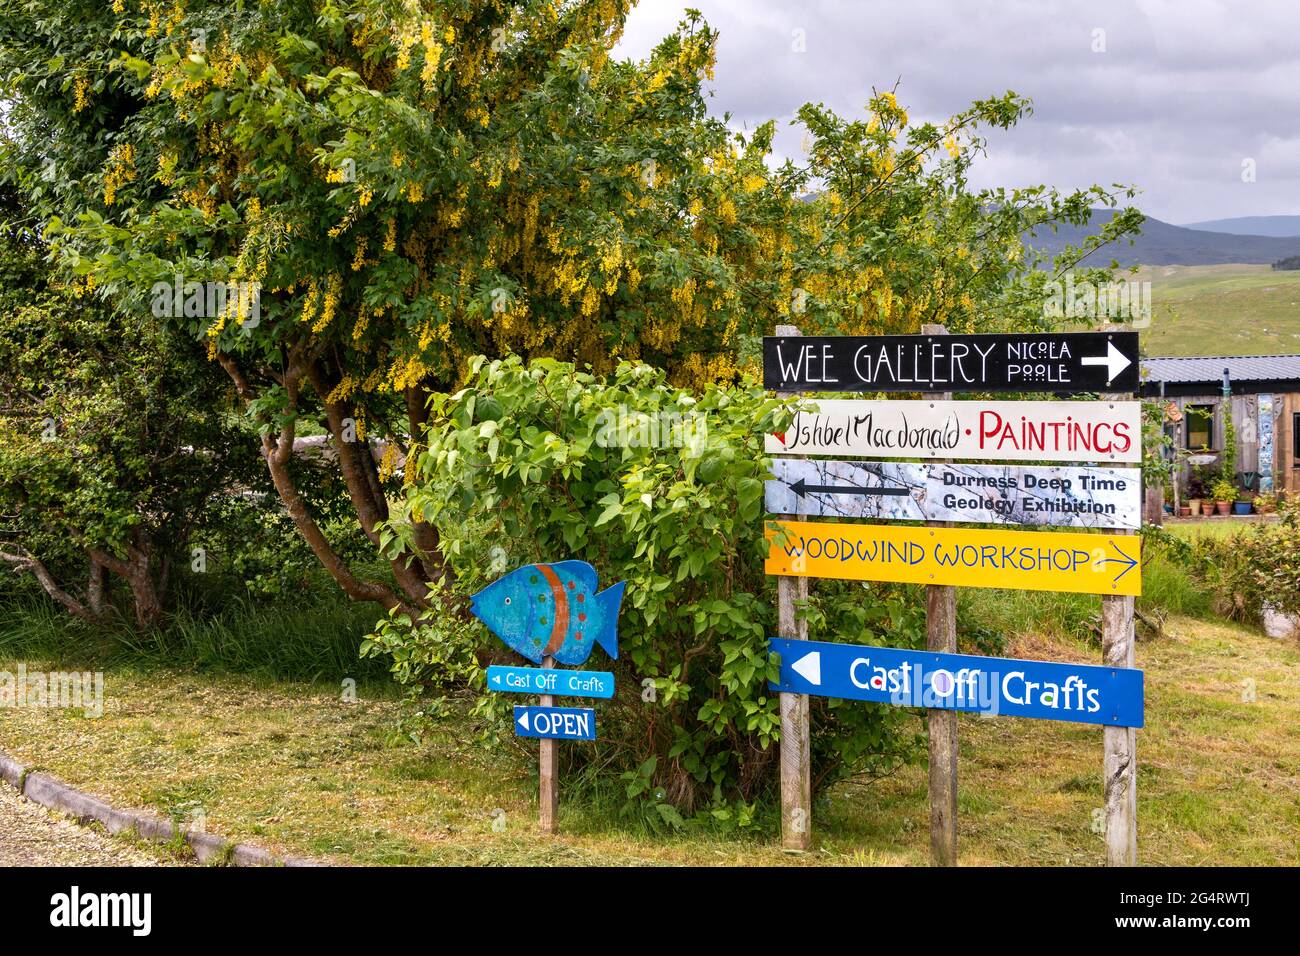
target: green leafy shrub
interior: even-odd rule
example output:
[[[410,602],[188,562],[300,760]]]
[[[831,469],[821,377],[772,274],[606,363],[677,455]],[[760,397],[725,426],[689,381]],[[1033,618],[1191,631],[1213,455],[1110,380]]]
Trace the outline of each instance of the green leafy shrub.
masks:
[[[0,515],[0,573],[15,572],[38,582],[48,598],[82,620],[107,621],[129,602],[137,625],[148,628],[162,622],[174,568],[189,564],[194,538],[221,496],[256,473],[259,467],[248,430],[240,429],[228,407],[222,374],[191,341],[160,325],[148,312],[127,310],[63,284],[44,259],[47,252],[26,210],[0,195]]]
[[[1246,530],[1224,538],[1205,537],[1197,540],[1192,547],[1197,575],[1214,597],[1215,609],[1221,614],[1237,620],[1259,622],[1266,603],[1283,613],[1300,614],[1300,503],[1287,501],[1279,506],[1279,520],[1252,525]]]
[[[600,741],[593,747],[563,748],[564,760],[597,762],[624,775],[628,799],[670,804],[683,813],[734,806],[769,792],[778,767],[779,703],[766,684],[776,676],[766,646],[775,626],[775,585],[764,575],[763,481],[770,475],[761,436],[788,424],[789,409],[752,382],[691,392],[667,385],[663,374],[644,365],[623,363],[609,379],[599,379],[561,362],[475,361],[468,388],[433,400],[427,445],[408,476],[408,494],[384,529],[384,542],[394,549],[412,546],[416,521],[435,523],[455,574],[452,606],[509,570],[528,563],[577,558],[595,565],[603,587],[625,580],[618,662],[599,661],[617,672],[618,695],[599,711]],[[466,677],[481,689],[483,665],[516,659],[479,622],[443,607],[413,620],[398,610],[383,621],[365,650],[392,656],[395,676],[409,684]],[[880,771],[911,755],[917,739],[899,730],[911,718],[901,709],[817,699],[813,719],[813,775],[819,787],[850,773]],[[924,611],[914,590],[820,581],[806,610],[812,636],[916,646],[924,640]],[[513,701],[485,693],[476,703],[481,714],[499,719]],[[654,810],[670,826],[676,817]]]

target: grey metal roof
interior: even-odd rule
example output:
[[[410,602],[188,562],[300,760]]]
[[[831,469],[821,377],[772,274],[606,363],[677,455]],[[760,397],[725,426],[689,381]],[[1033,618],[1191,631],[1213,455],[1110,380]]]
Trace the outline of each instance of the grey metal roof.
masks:
[[[1238,382],[1300,379],[1300,354],[1278,355],[1185,357],[1152,357],[1142,361],[1143,383],[1220,383],[1227,367],[1231,381]]]

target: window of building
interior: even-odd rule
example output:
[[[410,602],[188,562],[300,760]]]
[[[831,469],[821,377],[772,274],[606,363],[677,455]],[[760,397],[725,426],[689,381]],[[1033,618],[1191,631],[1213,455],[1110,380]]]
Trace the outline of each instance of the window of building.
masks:
[[[1191,449],[1214,448],[1214,405],[1188,405],[1185,410],[1186,432],[1186,448]]]
[[[1300,413],[1295,413],[1293,416],[1292,430],[1293,440],[1293,454],[1296,459],[1300,459]]]

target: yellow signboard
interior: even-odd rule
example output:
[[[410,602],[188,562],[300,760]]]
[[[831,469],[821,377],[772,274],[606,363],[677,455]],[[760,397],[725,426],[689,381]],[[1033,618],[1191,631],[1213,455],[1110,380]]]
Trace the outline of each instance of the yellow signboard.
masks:
[[[768,523],[769,554],[764,568],[768,574],[891,582],[1124,595],[1141,594],[1140,537],[1110,534],[848,524],[787,521]]]

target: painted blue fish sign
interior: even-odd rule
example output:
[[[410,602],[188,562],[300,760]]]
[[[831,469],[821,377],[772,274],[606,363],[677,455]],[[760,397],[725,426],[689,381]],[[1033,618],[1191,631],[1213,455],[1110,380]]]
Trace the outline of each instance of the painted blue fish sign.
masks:
[[[579,666],[586,661],[598,643],[613,660],[618,658],[617,620],[625,585],[620,582],[597,594],[597,573],[589,563],[573,560],[529,565],[514,570],[477,593],[471,598],[471,611],[511,648],[539,665],[547,655],[560,664]]]
[[[952,654],[857,645],[772,638],[769,650],[780,655],[780,682],[768,684],[774,691],[929,708],[957,710],[1112,726],[1142,727],[1144,722],[1144,672],[1136,669]]]
[[[596,740],[595,710],[588,708],[572,708],[537,706],[514,706],[514,723],[516,735],[522,737],[557,739],[586,740]]]
[[[579,697],[612,698],[615,690],[614,675],[609,672],[587,671],[568,671],[556,669],[516,667],[493,665],[487,668],[486,681],[488,691]]]

